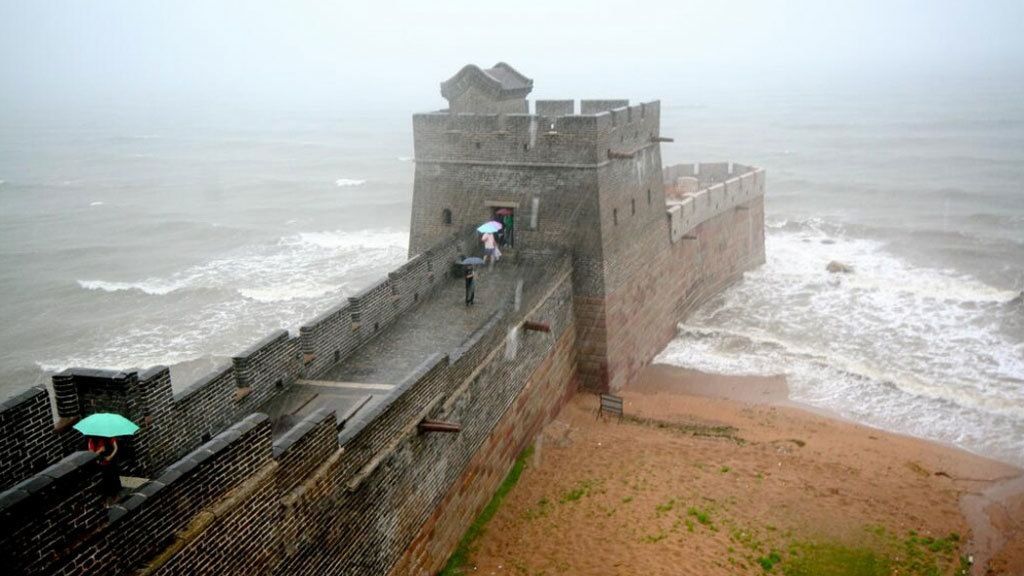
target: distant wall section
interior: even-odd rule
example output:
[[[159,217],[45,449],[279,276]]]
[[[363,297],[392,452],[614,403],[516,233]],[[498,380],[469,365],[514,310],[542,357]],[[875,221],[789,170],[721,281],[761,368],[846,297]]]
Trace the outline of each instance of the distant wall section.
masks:
[[[743,272],[764,263],[764,209],[765,171],[747,166],[726,163],[709,170],[700,169],[712,184],[679,202],[662,203],[663,226],[658,227],[659,235],[638,235],[635,257],[644,263],[627,271],[603,299],[577,300],[578,316],[584,316],[591,325],[605,328],[604,348],[589,356],[586,348],[581,347],[581,371],[588,387],[601,390],[617,390],[633,379],[676,334],[677,324],[710,297],[741,277]],[[665,168],[666,179],[679,172],[679,168]]]

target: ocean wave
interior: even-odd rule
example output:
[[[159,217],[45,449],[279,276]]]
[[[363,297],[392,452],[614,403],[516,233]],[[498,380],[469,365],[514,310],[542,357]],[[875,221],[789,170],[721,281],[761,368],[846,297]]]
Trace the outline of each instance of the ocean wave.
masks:
[[[880,241],[848,237],[845,226],[819,218],[785,219],[766,223],[773,245],[768,256],[785,265],[778,268],[780,273],[818,280],[827,276],[822,272],[830,261],[836,260],[853,266],[856,274],[830,277],[829,282],[843,283],[851,287],[882,292],[892,291],[935,300],[984,303],[1004,303],[1012,300],[1019,294],[1014,291],[993,287],[970,276],[947,270],[913,267],[884,251],[885,243]]]
[[[151,295],[165,295],[185,287],[184,284],[157,279],[149,279],[138,282],[119,282],[99,280],[76,280],[77,284],[84,289],[108,292],[137,291]]]
[[[400,156],[396,159],[400,162],[410,162],[414,160],[414,157],[410,156]]]
[[[677,338],[655,358],[655,362],[684,366],[708,372],[735,375],[785,375],[801,383],[830,372],[841,382],[862,384],[867,383],[891,388],[910,396],[952,403],[961,407],[997,414],[1024,421],[1024,406],[1012,398],[981,394],[967,387],[953,387],[921,378],[909,373],[894,373],[868,360],[856,360],[828,350],[794,343],[753,329],[745,332],[734,330],[679,324]]]
[[[94,201],[90,203],[90,206],[96,207],[94,206],[100,206],[104,205],[104,202],[102,201]]]
[[[335,181],[336,186],[341,187],[350,187],[363,185],[367,181],[364,179],[356,179],[340,178]]]
[[[658,361],[711,372],[738,374],[785,374],[796,399],[834,409],[860,421],[921,436],[959,443],[976,451],[995,452],[1024,464],[1024,453],[1013,457],[1010,447],[1024,445],[1024,359],[1021,333],[1009,323],[1016,307],[1007,307],[1018,295],[951,270],[913,266],[888,252],[883,242],[830,233],[841,227],[815,219],[773,222],[766,233],[766,263],[695,312],[660,356]],[[829,274],[825,268],[832,259],[853,266],[853,274]]]
[[[298,299],[315,298],[338,291],[342,287],[338,285],[327,285],[315,283],[298,283],[258,288],[238,288],[238,293],[245,298],[264,303],[279,302],[286,302]]]
[[[69,345],[64,354],[58,353],[37,362],[44,370],[57,370],[70,366],[113,367],[172,365],[209,355],[229,357],[278,328],[294,329],[367,285],[379,280],[405,261],[408,233],[400,230],[374,229],[359,231],[325,231],[286,235],[273,241],[250,245],[166,276],[138,281],[78,280],[82,289],[99,292],[105,297],[137,291],[160,299],[173,292],[179,296],[173,301],[155,300],[137,310],[132,325],[117,324],[91,336],[94,346]]]
[[[298,243],[327,249],[368,250],[391,250],[400,249],[404,250],[408,240],[408,232],[389,229],[382,229],[378,230],[306,232],[280,239],[283,244],[291,244]]]
[[[81,288],[106,292],[138,291],[150,295],[161,296],[184,289],[222,289],[236,291],[243,297],[269,302],[300,298],[314,298],[336,290],[337,282],[317,282],[315,278],[338,278],[352,271],[384,264],[397,265],[404,261],[408,236],[407,232],[390,229],[371,229],[360,231],[329,231],[300,233],[281,237],[273,244],[247,246],[235,252],[186,269],[164,278],[150,278],[132,282],[91,279],[77,281]],[[288,291],[288,286],[305,288]],[[305,279],[299,284],[295,283],[297,278]]]

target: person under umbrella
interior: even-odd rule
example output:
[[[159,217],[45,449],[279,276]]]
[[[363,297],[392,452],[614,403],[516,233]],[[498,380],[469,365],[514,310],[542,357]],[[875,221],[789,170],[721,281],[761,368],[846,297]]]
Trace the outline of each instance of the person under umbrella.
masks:
[[[118,446],[117,437],[133,435],[140,427],[121,415],[111,413],[95,413],[74,424],[74,428],[86,436],[88,450],[99,455],[97,462],[102,473],[101,480],[101,490],[105,497],[107,504],[113,503],[121,489],[119,470],[115,458],[118,452]]]
[[[482,259],[476,257],[464,258],[460,263],[464,268],[466,298],[465,300],[466,306],[470,306],[474,304],[475,296],[475,275],[473,266],[485,263]]]

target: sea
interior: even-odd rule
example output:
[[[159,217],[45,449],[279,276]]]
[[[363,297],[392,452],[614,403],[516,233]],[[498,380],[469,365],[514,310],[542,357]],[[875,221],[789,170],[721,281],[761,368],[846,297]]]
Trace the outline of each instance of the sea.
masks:
[[[875,427],[930,439],[1024,466],[1024,149],[1024,87],[996,82],[731,90],[665,85],[662,106],[663,162],[735,161],[767,168],[766,263],[688,317],[657,361],[710,372],[733,374],[785,374],[794,399]],[[0,114],[0,399],[48,379],[53,372],[72,366],[118,368],[170,365],[175,388],[182,388],[217,364],[278,328],[291,330],[400,265],[406,257],[414,169],[410,107],[353,114],[349,107],[269,111],[252,107],[165,109],[153,106],[93,107],[60,114]],[[831,260],[850,266],[850,275],[825,271]]]

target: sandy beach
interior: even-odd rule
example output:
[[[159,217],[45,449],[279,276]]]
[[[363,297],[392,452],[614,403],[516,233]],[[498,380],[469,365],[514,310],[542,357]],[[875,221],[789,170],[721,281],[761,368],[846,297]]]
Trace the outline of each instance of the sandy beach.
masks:
[[[950,447],[862,426],[789,402],[784,378],[715,376],[655,364],[624,390],[626,419],[595,419],[597,399],[580,393],[545,430],[526,459],[522,475],[471,550],[467,573],[484,574],[693,575],[740,574],[1024,574],[1024,473],[1014,467]]]

